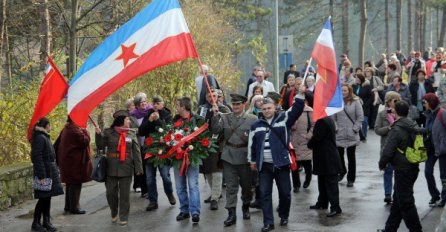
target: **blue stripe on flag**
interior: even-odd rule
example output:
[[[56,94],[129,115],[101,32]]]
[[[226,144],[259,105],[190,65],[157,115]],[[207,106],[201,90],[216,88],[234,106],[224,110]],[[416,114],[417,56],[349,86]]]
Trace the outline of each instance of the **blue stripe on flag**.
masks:
[[[152,2],[129,21],[122,26],[115,32],[101,43],[90,55],[69,83],[70,87],[77,79],[90,70],[103,62],[130,37],[136,32],[143,27],[159,16],[168,11],[172,9],[181,8],[177,0],[155,0]]]

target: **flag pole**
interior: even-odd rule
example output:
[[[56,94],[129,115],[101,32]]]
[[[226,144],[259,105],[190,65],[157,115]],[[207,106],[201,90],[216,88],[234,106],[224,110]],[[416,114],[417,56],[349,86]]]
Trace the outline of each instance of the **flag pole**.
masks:
[[[306,69],[305,74],[303,80],[303,84],[305,85],[306,78],[309,71],[309,66],[310,68],[313,59],[311,56],[310,59]]]
[[[94,126],[95,128],[99,128],[97,124],[91,116],[92,115],[88,115],[88,116],[90,120]]]
[[[202,72],[203,76],[205,80],[206,86],[208,90],[209,93],[212,93],[208,80],[207,76],[203,68],[203,66],[201,60],[199,56],[197,56],[197,58],[199,65],[200,69]],[[210,94],[210,95],[213,105],[217,105],[215,98],[214,98],[213,94]]]

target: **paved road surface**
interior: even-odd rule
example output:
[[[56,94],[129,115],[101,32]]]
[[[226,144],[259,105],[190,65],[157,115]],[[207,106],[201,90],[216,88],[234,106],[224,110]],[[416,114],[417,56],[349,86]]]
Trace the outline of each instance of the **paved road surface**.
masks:
[[[262,214],[260,210],[252,210],[251,220],[243,221],[241,217],[241,206],[239,201],[238,213],[238,221],[236,225],[228,228],[223,228],[223,222],[227,215],[224,205],[224,197],[220,203],[220,208],[217,212],[209,210],[209,205],[202,203],[201,221],[198,225],[194,225],[189,221],[176,222],[175,217],[179,212],[178,205],[170,206],[162,189],[162,184],[158,184],[159,190],[159,209],[153,212],[146,212],[145,210],[148,200],[140,198],[138,193],[132,193],[131,202],[131,209],[128,226],[123,227],[110,223],[110,212],[106,202],[104,184],[91,182],[86,184],[82,191],[81,202],[83,209],[87,210],[87,215],[63,215],[64,196],[54,198],[52,202],[52,210],[53,222],[62,232],[89,231],[106,232],[123,231],[210,231],[214,232],[223,231],[260,231],[262,224]],[[289,224],[286,228],[278,225],[279,219],[276,213],[276,231],[318,231],[331,232],[342,231],[355,232],[359,231],[364,232],[374,231],[378,228],[382,228],[389,213],[389,207],[383,203],[382,173],[379,172],[377,166],[379,146],[379,137],[372,132],[369,136],[367,143],[361,143],[357,152],[357,176],[355,186],[351,188],[346,188],[346,180],[340,183],[340,200],[343,214],[336,218],[326,218],[325,212],[309,210],[308,207],[317,200],[317,177],[313,175],[313,180],[309,188],[298,193],[292,193],[292,203]],[[443,209],[439,208],[432,208],[428,207],[429,196],[423,171],[424,167],[423,163],[415,188],[415,199],[422,222],[424,231],[434,231],[440,221],[440,217]],[[31,220],[30,211],[34,208],[35,199],[6,211],[0,212],[0,231],[13,232],[30,231]],[[201,176],[200,179],[201,201],[209,196],[210,192]],[[276,189],[274,189],[274,206],[278,202]],[[407,231],[403,222],[400,231]],[[437,168],[435,177],[439,177]],[[160,177],[157,183],[161,183]]]

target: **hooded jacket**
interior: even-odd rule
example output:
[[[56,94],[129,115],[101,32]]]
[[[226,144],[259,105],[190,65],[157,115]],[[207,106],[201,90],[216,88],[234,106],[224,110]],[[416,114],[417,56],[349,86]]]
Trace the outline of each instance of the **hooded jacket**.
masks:
[[[414,139],[415,133],[423,133],[426,131],[423,129],[418,127],[416,122],[406,117],[399,119],[395,121],[390,130],[385,144],[382,153],[379,163],[380,169],[384,169],[389,162],[393,166],[394,170],[399,170],[418,169],[418,164],[411,163],[406,159],[405,154],[402,154],[397,150],[398,148],[404,151],[410,146],[412,146]]]

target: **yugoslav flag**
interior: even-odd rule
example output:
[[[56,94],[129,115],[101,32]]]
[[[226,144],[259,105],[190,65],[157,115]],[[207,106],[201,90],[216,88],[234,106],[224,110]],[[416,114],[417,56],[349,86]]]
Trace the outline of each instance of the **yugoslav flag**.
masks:
[[[312,57],[318,64],[315,89],[314,92],[313,119],[316,123],[318,119],[335,114],[343,109],[343,100],[342,91],[337,69],[335,52],[330,21],[329,17],[324,27],[316,42],[312,53]]]
[[[155,0],[129,21],[121,27],[94,50],[73,78],[68,91],[68,111],[71,118],[78,126],[86,127],[89,113],[109,95],[130,81],[147,72],[164,65],[189,58],[197,58],[198,56],[184,16],[177,0]]]

